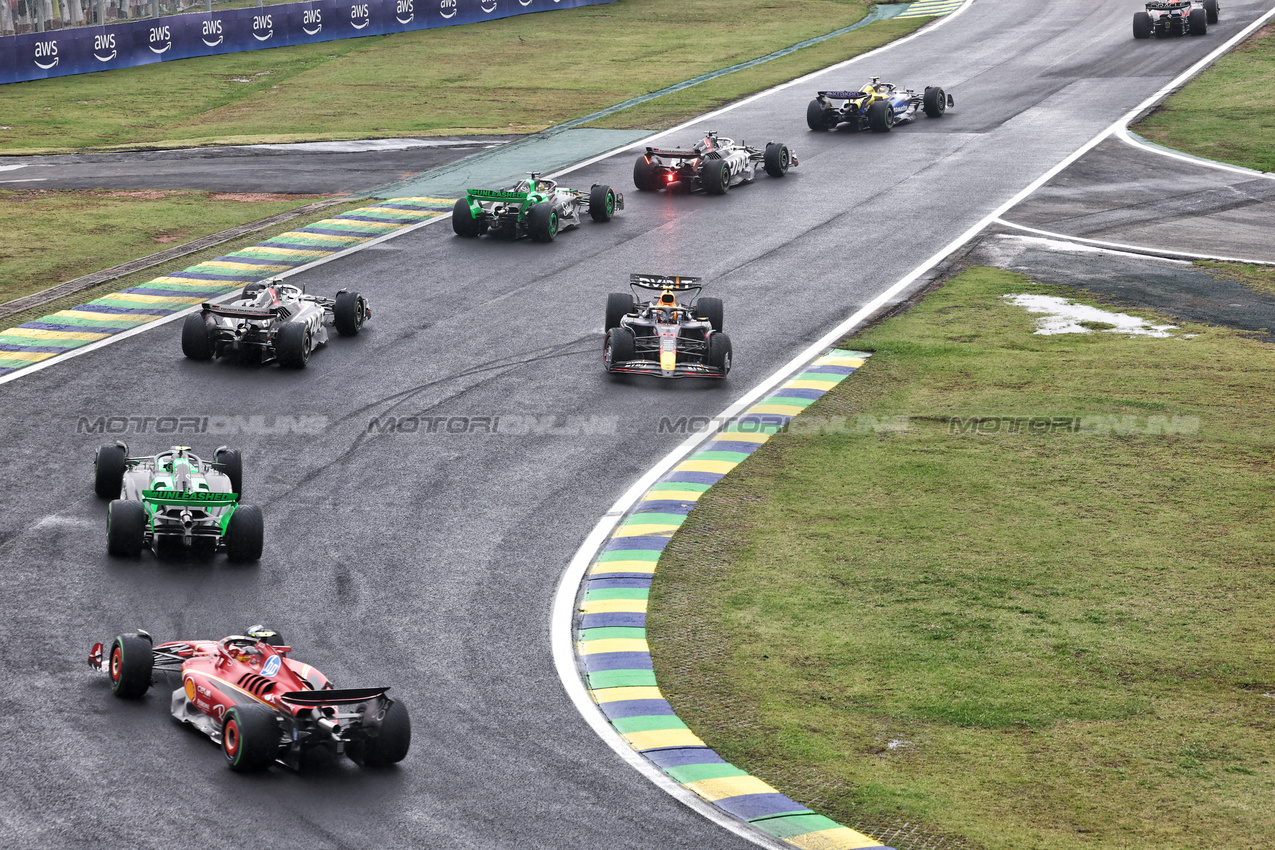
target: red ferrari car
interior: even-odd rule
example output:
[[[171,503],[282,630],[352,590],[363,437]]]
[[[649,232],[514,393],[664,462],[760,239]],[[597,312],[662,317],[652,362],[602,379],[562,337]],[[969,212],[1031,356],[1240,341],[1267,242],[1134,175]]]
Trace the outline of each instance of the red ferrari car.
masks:
[[[322,763],[342,752],[364,766],[383,766],[403,760],[410,746],[410,719],[405,705],[386,696],[387,688],[338,689],[317,669],[288,657],[292,648],[284,645],[277,632],[255,625],[245,635],[232,635],[219,640],[174,641],[157,645],[146,631],[116,637],[107,651],[101,642],[94,645],[88,658],[91,668],[108,673],[116,697],[138,699],[149,690],[156,672],[180,677],[181,685],[172,693],[171,712],[177,719],[200,730],[221,747],[230,768],[240,772],[262,771],[275,761],[295,769]]]

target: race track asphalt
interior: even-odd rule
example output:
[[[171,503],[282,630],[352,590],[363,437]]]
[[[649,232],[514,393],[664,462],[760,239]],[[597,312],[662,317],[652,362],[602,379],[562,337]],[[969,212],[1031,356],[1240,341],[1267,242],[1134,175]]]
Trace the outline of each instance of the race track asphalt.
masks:
[[[9,775],[0,791],[0,824],[17,847],[215,847],[738,848],[749,846],[667,797],[617,758],[580,719],[555,676],[548,643],[549,612],[557,579],[602,510],[685,435],[660,433],[660,419],[713,414],[1041,175],[1259,14],[1270,2],[1232,2],[1206,38],[1133,42],[1127,6],[1092,0],[1069,3],[1067,26],[1046,27],[1034,0],[981,1],[943,26],[876,56],[748,103],[700,128],[755,142],[786,141],[802,162],[782,181],[764,177],[723,197],[640,195],[629,187],[633,156],[620,155],[573,172],[567,185],[605,182],[625,191],[629,205],[610,225],[587,223],[549,245],[460,240],[444,221],[301,275],[311,293],[353,288],[369,297],[375,313],[365,333],[317,351],[304,373],[182,360],[178,324],[169,324],[0,386],[0,438],[7,447],[0,519],[4,590],[0,621],[0,728]],[[141,626],[162,639],[223,636],[258,622],[268,623],[340,686],[389,685],[413,712],[413,751],[398,769],[367,773],[348,763],[321,775],[232,775],[215,747],[167,718],[167,689],[158,686],[141,704],[118,701],[84,662],[90,643]],[[111,559],[105,553],[105,506],[91,492],[97,417],[136,417],[125,439],[139,455],[181,442],[207,453],[224,442],[246,453],[245,500],[263,506],[267,522],[266,554],[256,567],[181,558]],[[724,300],[737,363],[729,381],[717,384],[608,379],[600,367],[603,302],[634,270],[702,275]],[[887,135],[808,132],[804,107],[814,90],[861,85],[871,73],[913,87],[944,85],[958,104],[943,120],[921,120]],[[156,435],[154,416],[207,416],[218,433]],[[415,433],[380,432],[386,417],[400,417]],[[268,433],[291,422],[306,433]]]

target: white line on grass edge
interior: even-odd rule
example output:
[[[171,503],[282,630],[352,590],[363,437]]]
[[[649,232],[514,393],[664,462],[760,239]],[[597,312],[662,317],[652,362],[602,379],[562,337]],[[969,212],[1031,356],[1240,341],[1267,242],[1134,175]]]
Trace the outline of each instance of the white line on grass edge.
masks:
[[[1115,134],[1117,138],[1136,149],[1192,164],[1240,174],[1256,178],[1275,179],[1275,174],[1217,161],[1207,158],[1174,151],[1149,142],[1133,133],[1126,127],[1122,127]]]
[[[558,675],[575,707],[597,735],[630,765],[662,789],[723,828],[763,847],[789,847],[741,821],[730,818],[672,779],[630,747],[613,728],[591,698],[577,669],[572,639],[575,604],[585,572],[609,534],[639,498],[669,470],[717,432],[708,430],[690,437],[662,459],[617,500],[586,537],[561,578],[554,601],[550,625],[551,646]],[[1275,8],[1130,111],[939,251],[922,264],[811,345],[722,412],[717,421],[728,421],[817,357],[948,256],[1113,133],[1119,131],[1144,110],[1199,73],[1275,13]],[[930,30],[926,29],[854,59],[779,86],[674,128],[669,133],[818,75],[868,57]],[[558,173],[567,173],[643,143],[637,141]],[[972,0],[968,0],[957,13],[968,8]]]

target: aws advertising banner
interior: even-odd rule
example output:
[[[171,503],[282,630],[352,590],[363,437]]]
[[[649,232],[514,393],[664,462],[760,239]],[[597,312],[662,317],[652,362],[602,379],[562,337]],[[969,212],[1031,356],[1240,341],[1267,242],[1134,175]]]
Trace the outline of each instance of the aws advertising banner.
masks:
[[[220,11],[192,13],[92,27],[79,27],[0,38],[0,84],[134,66],[155,62],[470,23],[556,9],[611,3],[615,0],[310,0],[303,2]]]

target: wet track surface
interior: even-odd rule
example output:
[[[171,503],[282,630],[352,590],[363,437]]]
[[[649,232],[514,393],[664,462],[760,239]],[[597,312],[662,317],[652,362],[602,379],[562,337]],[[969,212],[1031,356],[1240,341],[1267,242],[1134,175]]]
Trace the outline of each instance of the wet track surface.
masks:
[[[632,155],[608,159],[571,174],[567,185],[606,182],[625,192],[629,206],[609,225],[587,222],[550,245],[458,240],[445,221],[315,269],[299,278],[316,294],[350,286],[369,297],[375,314],[364,334],[317,351],[304,372],[185,361],[173,323],[0,386],[7,486],[0,496],[0,554],[5,570],[0,669],[0,726],[12,779],[0,791],[0,817],[17,847],[238,846],[520,848],[737,848],[749,846],[666,796],[620,761],[581,721],[556,678],[548,645],[549,610],[557,579],[598,516],[645,470],[685,437],[661,432],[661,419],[714,414],[1250,21],[1268,2],[1232,3],[1206,38],[1133,43],[1126,8],[1089,0],[1070,4],[1074,27],[1040,28],[1036,2],[979,2],[946,25],[875,57],[746,104],[702,127],[751,142],[786,141],[802,162],[783,181],[763,177],[722,197],[641,195],[631,188]],[[141,626],[160,639],[223,636],[258,622],[268,623],[340,686],[387,685],[413,712],[413,749],[400,768],[370,773],[346,763],[325,774],[241,776],[226,771],[217,747],[172,723],[162,684],[140,704],[118,701],[84,663],[90,643]],[[245,499],[266,512],[266,554],[256,567],[187,559],[111,559],[105,553],[105,506],[91,492],[97,417],[134,417],[123,438],[138,455],[181,442],[207,454],[224,442],[246,454]],[[725,384],[609,379],[600,368],[605,293],[623,289],[629,271],[699,274],[724,302],[737,365]],[[885,134],[809,133],[802,116],[814,90],[860,85],[870,73],[913,88],[942,84],[957,98],[954,112]],[[206,416],[212,433],[156,435],[157,417]],[[692,129],[666,141],[690,142]]]

